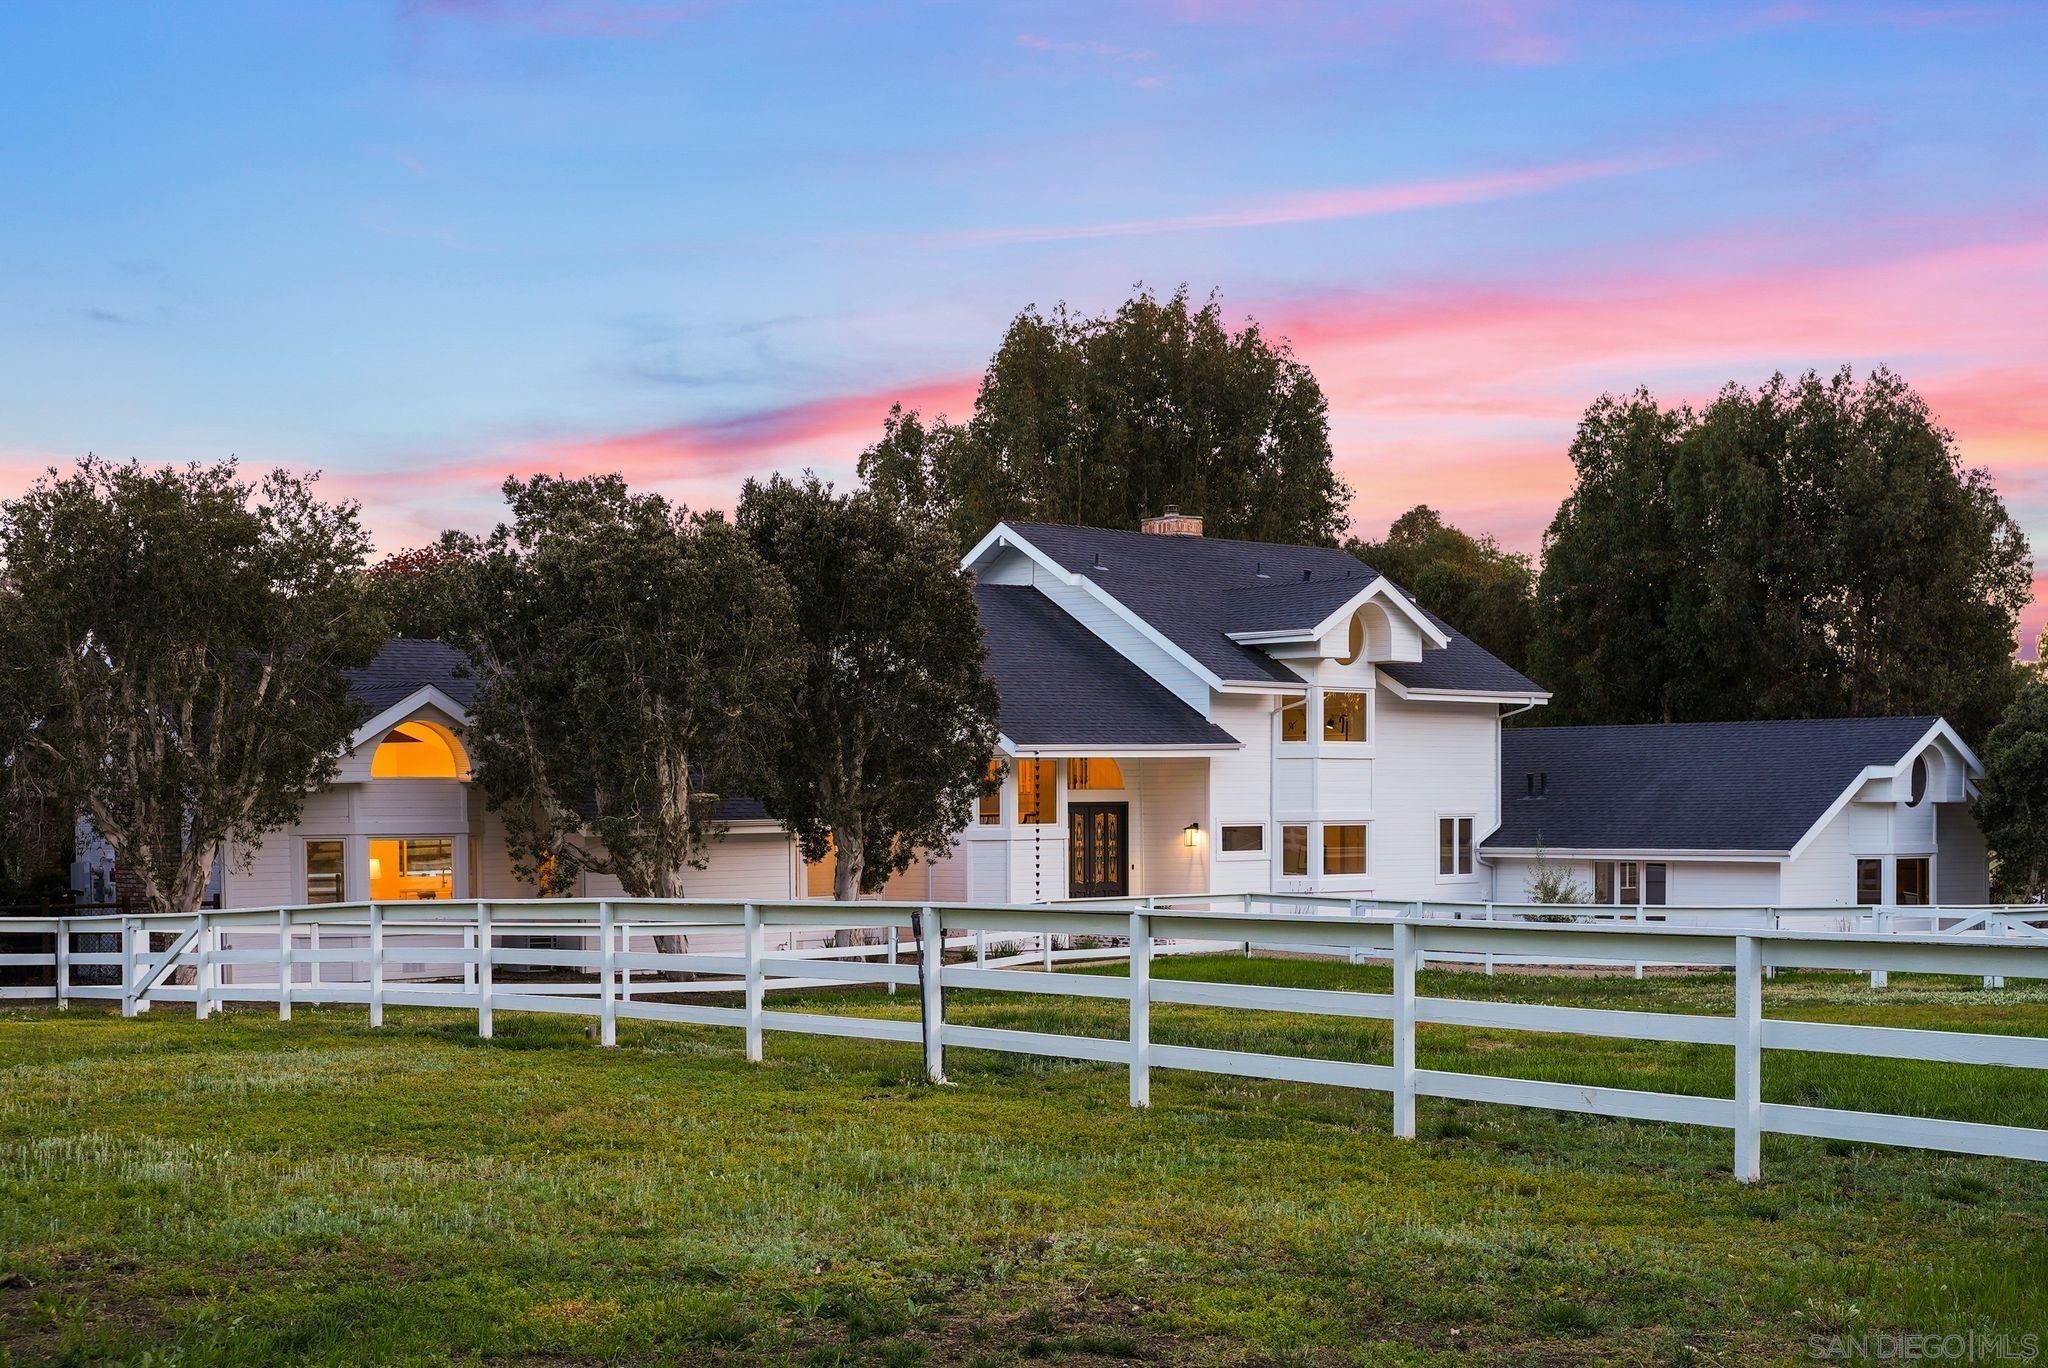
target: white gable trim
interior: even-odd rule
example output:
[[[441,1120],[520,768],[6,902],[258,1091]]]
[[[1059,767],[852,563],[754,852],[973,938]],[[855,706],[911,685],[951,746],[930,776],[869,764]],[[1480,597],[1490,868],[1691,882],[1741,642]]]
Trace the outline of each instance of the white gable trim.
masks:
[[[352,751],[377,738],[423,706],[431,705],[443,712],[459,724],[467,724],[467,710],[436,686],[426,685],[375,715],[359,727],[352,737],[349,748]]]
[[[1450,637],[1436,626],[1383,576],[1378,576],[1314,627],[1225,634],[1232,640],[1249,645],[1284,642],[1317,641],[1367,602],[1383,596],[1427,638],[1441,648],[1449,646]]]
[[[1089,577],[1066,569],[1003,522],[999,522],[962,559],[962,567],[971,570],[993,549],[1008,547],[1018,550],[1055,579],[1084,591],[1146,639],[1212,689],[1224,689],[1224,681],[1194,659]]]
[[[1149,758],[1204,757],[1243,749],[1243,742],[1216,743],[1206,745],[1181,743],[1151,744],[1108,743],[1093,745],[1050,745],[1020,746],[1005,734],[999,737],[999,749],[1006,755],[1022,758],[1057,758],[1126,757]]]
[[[1864,785],[1874,780],[1896,779],[1915,758],[1936,740],[1944,740],[1951,744],[1965,764],[1967,789],[1971,776],[1982,776],[1983,768],[1981,762],[1945,719],[1937,719],[1932,727],[1903,753],[1899,760],[1889,765],[1870,765],[1854,778],[1823,814],[1794,845],[1788,855],[1789,860],[1798,858],[1818,835],[1847,805]]]
[[[1553,695],[1546,691],[1521,692],[1415,688],[1402,685],[1383,670],[1377,670],[1378,681],[1396,697],[1405,701],[1461,703],[1525,703],[1533,705],[1547,703]]]

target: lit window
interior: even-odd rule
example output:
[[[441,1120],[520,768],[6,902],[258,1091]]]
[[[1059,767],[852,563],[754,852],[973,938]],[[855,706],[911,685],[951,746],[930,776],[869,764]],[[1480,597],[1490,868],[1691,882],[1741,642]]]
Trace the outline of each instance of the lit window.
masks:
[[[461,766],[452,739],[443,730],[428,723],[410,722],[400,724],[387,734],[372,755],[371,776],[376,779],[405,778],[455,779],[461,776]]]
[[[1255,825],[1224,825],[1221,830],[1221,851],[1226,852],[1258,852],[1263,850],[1263,827]]]
[[[344,901],[344,842],[337,838],[305,841],[305,903],[310,904],[332,904]]]
[[[1281,733],[1280,738],[1282,742],[1307,742],[1307,702],[1306,698],[1288,700],[1282,704],[1280,717]]]
[[[987,782],[995,787],[984,789],[978,796],[978,824],[990,826],[1001,825],[1001,792],[1000,785],[1003,774],[1002,761],[990,760],[987,771]]]
[[[1859,858],[1856,862],[1856,889],[1855,900],[1858,905],[1874,906],[1883,904],[1882,860],[1875,858]]]
[[[1367,827],[1363,824],[1326,824],[1323,828],[1323,870],[1325,874],[1357,875],[1367,873]]]
[[[1323,696],[1323,740],[1327,742],[1361,742],[1366,740],[1366,696],[1363,692],[1343,691],[1326,691]]]
[[[447,837],[375,839],[369,843],[369,869],[372,898],[380,901],[448,899],[454,897],[454,839]]]
[[[1115,760],[1106,758],[1078,758],[1067,761],[1067,782],[1070,790],[1121,790],[1125,787],[1119,764]]]
[[[1285,826],[1283,830],[1283,875],[1305,877],[1308,872],[1308,828],[1304,826]]]
[[[1930,860],[1926,857],[1898,858],[1895,869],[1895,889],[1894,904],[1900,906],[1927,906],[1931,900]]]
[[[1047,825],[1057,823],[1056,771],[1054,762],[1049,760],[1024,760],[1017,763],[1018,821],[1019,825]]]
[[[1439,874],[1445,876],[1457,876],[1470,875],[1473,871],[1473,852],[1472,847],[1473,819],[1468,816],[1439,818]]]

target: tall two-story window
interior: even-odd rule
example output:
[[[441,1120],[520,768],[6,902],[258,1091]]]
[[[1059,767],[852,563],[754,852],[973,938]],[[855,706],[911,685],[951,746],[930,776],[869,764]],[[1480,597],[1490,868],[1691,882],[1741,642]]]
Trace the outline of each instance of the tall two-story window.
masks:
[[[1048,825],[1057,823],[1056,763],[1048,760],[1022,760],[1017,763],[1018,825]]]
[[[1439,875],[1453,877],[1473,874],[1473,818],[1469,816],[1439,818]]]
[[[1367,741],[1367,709],[1366,696],[1363,692],[1326,690],[1322,697],[1323,708],[1322,739],[1326,742],[1345,743]]]

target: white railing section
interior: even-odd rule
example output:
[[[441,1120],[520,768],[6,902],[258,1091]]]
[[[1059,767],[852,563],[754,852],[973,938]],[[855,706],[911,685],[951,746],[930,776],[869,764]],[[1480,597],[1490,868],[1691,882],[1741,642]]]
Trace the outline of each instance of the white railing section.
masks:
[[[946,1047],[998,1050],[1126,1067],[1133,1106],[1149,1104],[1151,1072],[1160,1068],[1390,1092],[1396,1136],[1414,1137],[1418,1098],[1458,1099],[1718,1127],[1733,1131],[1735,1176],[1755,1179],[1765,1132],[2048,1161],[2048,1130],[1763,1102],[1763,1052],[1773,1049],[2033,1069],[2048,1069],[2048,1038],[1764,1019],[1764,977],[1776,967],[2048,978],[2048,942],[2033,937],[1790,929],[1774,925],[1570,924],[1431,916],[1427,905],[1352,913],[1250,911],[1213,897],[1203,909],[1136,900],[1069,907],[795,902],[591,901],[365,904],[13,922],[8,931],[54,930],[53,952],[7,958],[55,969],[54,999],[111,998],[130,1016],[158,1002],[190,1002],[203,1019],[228,1002],[275,1002],[282,1019],[301,1003],[365,1003],[373,1028],[392,1004],[473,1010],[485,1038],[500,1011],[595,1016],[601,1045],[614,1045],[620,1018],[739,1028],[748,1060],[760,1060],[766,1032],[781,1031],[920,1044],[929,1078],[943,1082]],[[1727,1099],[1418,1068],[1417,1031],[1430,1024],[1723,1046],[1735,1051],[1734,1095]],[[1511,962],[1697,965],[1733,972],[1734,1015],[1725,1017],[1423,997],[1415,976],[1425,961],[1472,963],[1488,957]],[[1150,1014],[1155,1002],[1391,1022],[1389,1064],[1255,1053],[1154,1042]],[[1244,944],[1392,960],[1392,992],[1368,993],[1156,978],[1154,955]],[[1100,998],[1128,1004],[1126,1035],[1094,1038],[946,1021],[946,988]],[[917,989],[917,1019],[770,1009],[770,987],[853,984]],[[1105,957],[1129,957],[1128,977],[1054,973],[1054,960]],[[851,929],[880,944],[796,950],[800,934]],[[1037,939],[1037,952],[990,957],[990,937]],[[545,982],[500,976],[509,971],[577,971],[591,981]],[[445,982],[394,979],[394,963],[438,967]],[[1123,949],[1053,948],[1056,938],[1122,939]],[[662,942],[694,936],[722,938],[719,950],[663,949]],[[81,951],[74,936],[116,932],[120,949]],[[709,990],[738,996],[739,1006],[673,1000]],[[86,966],[119,969],[111,985],[75,981]],[[570,937],[578,948],[513,944],[536,937]],[[717,976],[701,981],[649,980],[656,973]]]

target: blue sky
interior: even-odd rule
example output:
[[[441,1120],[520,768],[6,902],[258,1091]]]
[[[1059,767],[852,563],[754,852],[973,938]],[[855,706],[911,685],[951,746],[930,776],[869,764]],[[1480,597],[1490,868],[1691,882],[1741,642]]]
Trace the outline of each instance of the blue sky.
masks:
[[[1922,388],[2031,531],[2048,542],[2048,93],[2048,7],[1992,4],[1400,4],[787,5],[528,0],[339,4],[44,4],[15,0],[0,23],[0,487],[81,454],[315,467],[364,509],[387,548],[492,520],[504,472],[614,468],[701,505],[729,505],[745,474],[809,466],[844,477],[893,398],[960,413],[1006,321],[1026,304],[1111,308],[1137,282],[1220,291],[1226,310],[1288,337],[1331,392],[1333,434],[1367,534],[1420,500],[1530,550],[1569,479],[1564,450],[1575,417],[1597,393],[1645,384],[1673,400],[1807,366],[1891,364]]]

